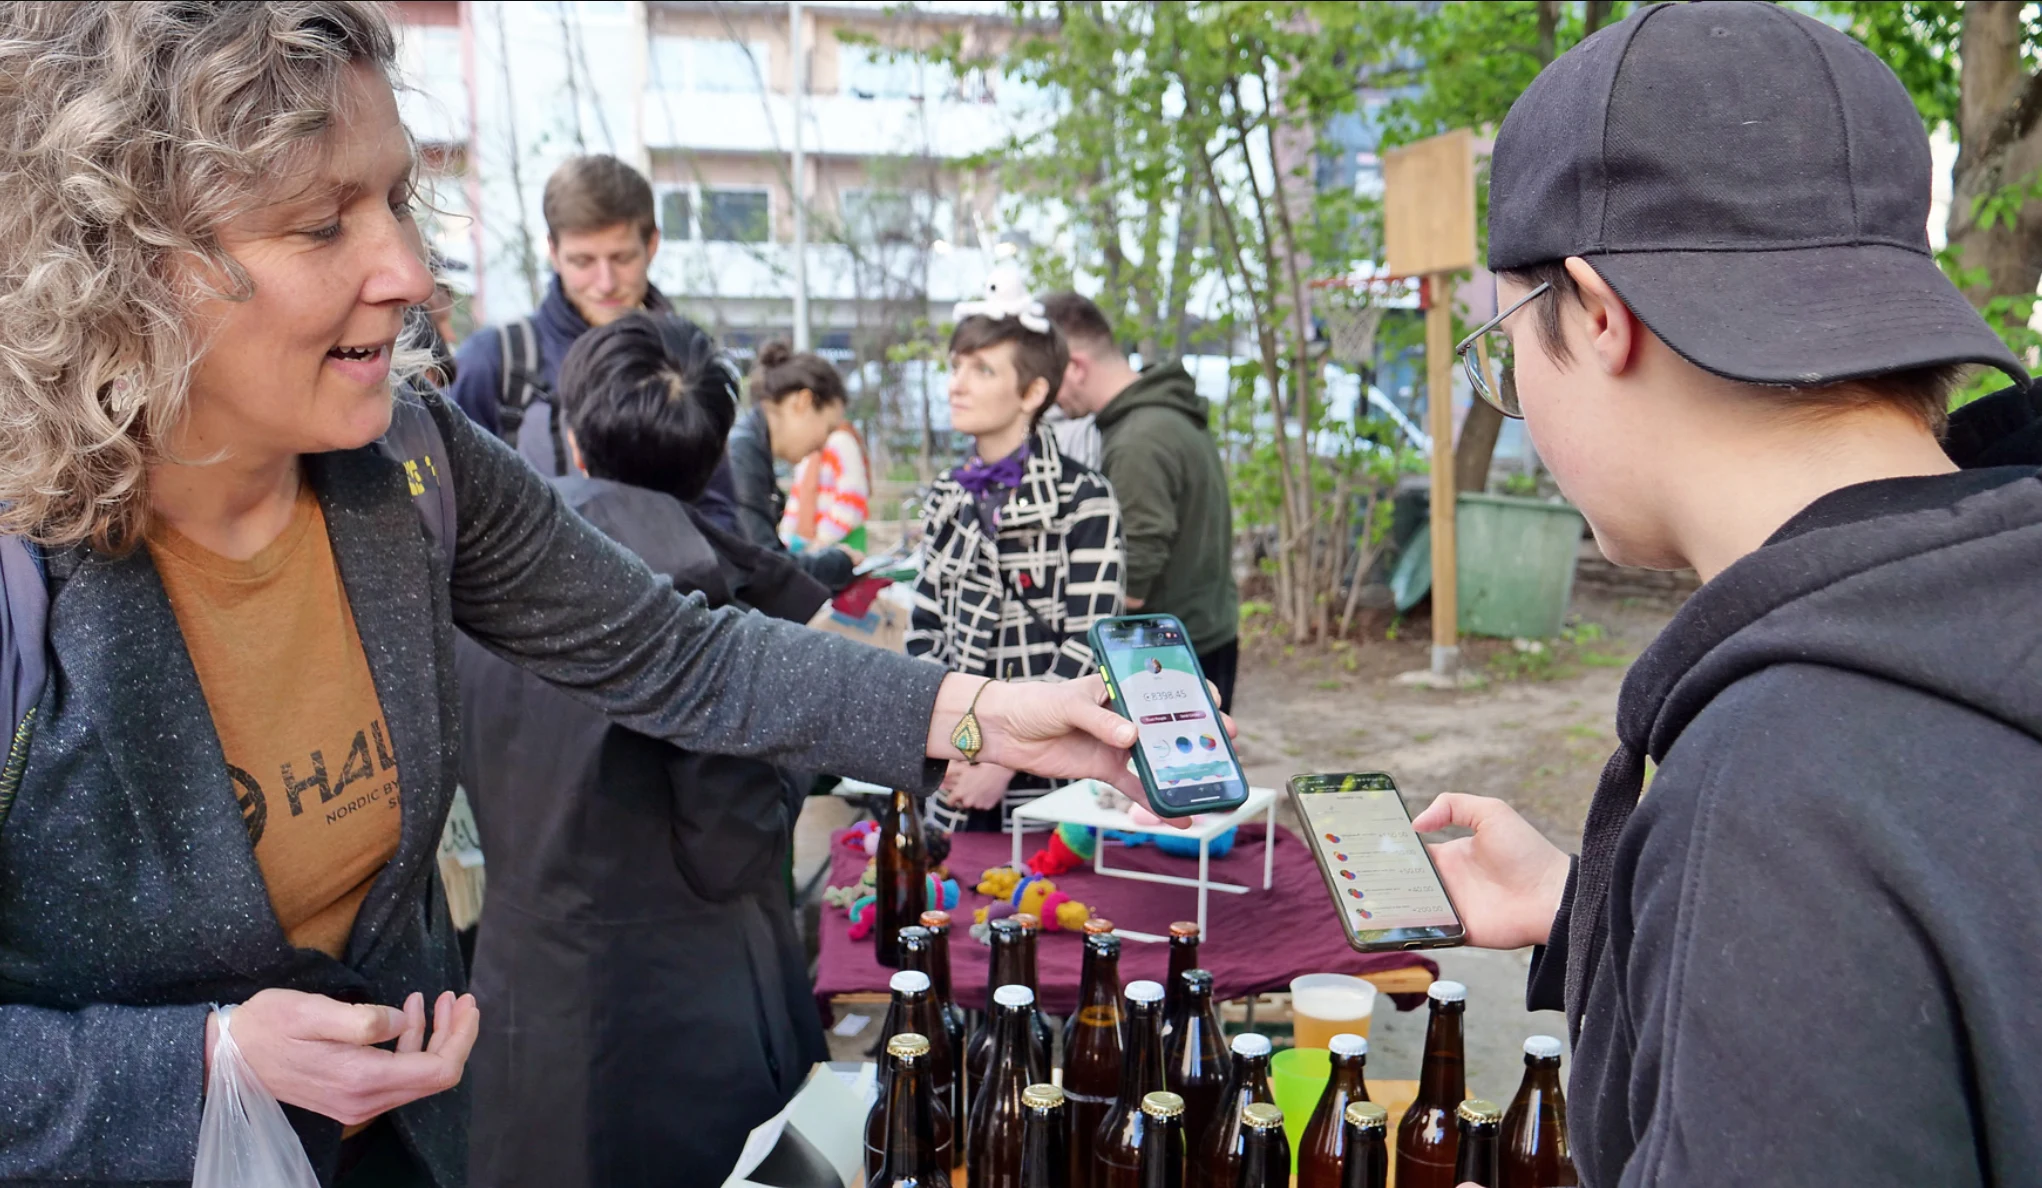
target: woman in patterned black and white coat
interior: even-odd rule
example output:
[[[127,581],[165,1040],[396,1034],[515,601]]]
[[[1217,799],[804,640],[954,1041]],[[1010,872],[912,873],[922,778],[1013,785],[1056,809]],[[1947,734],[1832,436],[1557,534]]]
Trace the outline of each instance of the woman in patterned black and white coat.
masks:
[[[975,439],[974,457],[943,474],[932,487],[924,510],[925,561],[916,588],[907,652],[962,673],[1018,680],[1070,680],[1095,668],[1086,635],[1094,622],[1123,612],[1123,545],[1118,504],[1105,477],[1060,453],[1040,417],[1052,404],[1069,356],[1059,331],[1025,302],[1013,317],[978,314],[962,318],[950,342],[952,425]],[[1043,794],[1048,784],[991,764],[968,765],[953,763],[930,818],[949,829],[1003,829],[1007,809]]]

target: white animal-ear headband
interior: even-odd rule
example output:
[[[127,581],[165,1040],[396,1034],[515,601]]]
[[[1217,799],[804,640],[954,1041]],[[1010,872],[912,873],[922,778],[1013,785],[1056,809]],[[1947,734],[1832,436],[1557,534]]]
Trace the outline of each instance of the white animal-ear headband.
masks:
[[[954,306],[953,317],[959,321],[972,316],[983,316],[994,320],[1015,319],[1027,330],[1040,334],[1049,334],[1050,326],[1043,303],[1028,294],[1017,270],[1005,268],[995,269],[988,279],[985,296],[982,300],[959,302]]]

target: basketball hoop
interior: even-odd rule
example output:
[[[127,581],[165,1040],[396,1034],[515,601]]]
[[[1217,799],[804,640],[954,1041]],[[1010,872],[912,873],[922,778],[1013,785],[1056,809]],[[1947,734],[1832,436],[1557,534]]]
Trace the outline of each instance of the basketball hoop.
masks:
[[[1394,306],[1417,306],[1417,286],[1407,278],[1363,275],[1320,278],[1308,282],[1325,297],[1319,307],[1328,337],[1330,358],[1354,371],[1374,366],[1376,336],[1385,311]]]

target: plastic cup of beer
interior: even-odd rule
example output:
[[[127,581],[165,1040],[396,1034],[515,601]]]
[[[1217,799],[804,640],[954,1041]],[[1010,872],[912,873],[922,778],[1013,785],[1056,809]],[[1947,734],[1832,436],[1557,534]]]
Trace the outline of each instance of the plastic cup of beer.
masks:
[[[1361,978],[1338,974],[1308,974],[1291,981],[1294,1044],[1299,1048],[1327,1049],[1334,1035],[1345,1033],[1368,1037],[1377,990],[1375,986]]]

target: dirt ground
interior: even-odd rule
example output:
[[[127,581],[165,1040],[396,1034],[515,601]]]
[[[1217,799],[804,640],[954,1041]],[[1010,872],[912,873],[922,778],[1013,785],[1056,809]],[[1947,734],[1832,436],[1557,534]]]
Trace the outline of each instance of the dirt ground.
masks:
[[[1265,631],[1245,631],[1235,703],[1241,757],[1254,784],[1281,788],[1291,775],[1303,772],[1382,771],[1392,773],[1414,811],[1445,790],[1475,793],[1507,799],[1565,849],[1575,848],[1598,773],[1614,746],[1613,719],[1619,688],[1628,665],[1669,620],[1682,592],[1587,581],[1577,587],[1567,637],[1531,651],[1505,640],[1463,640],[1463,667],[1484,679],[1479,688],[1439,692],[1398,684],[1395,677],[1429,665],[1430,624],[1423,612],[1400,623],[1388,639],[1389,619],[1374,624],[1366,643],[1289,647]]]

